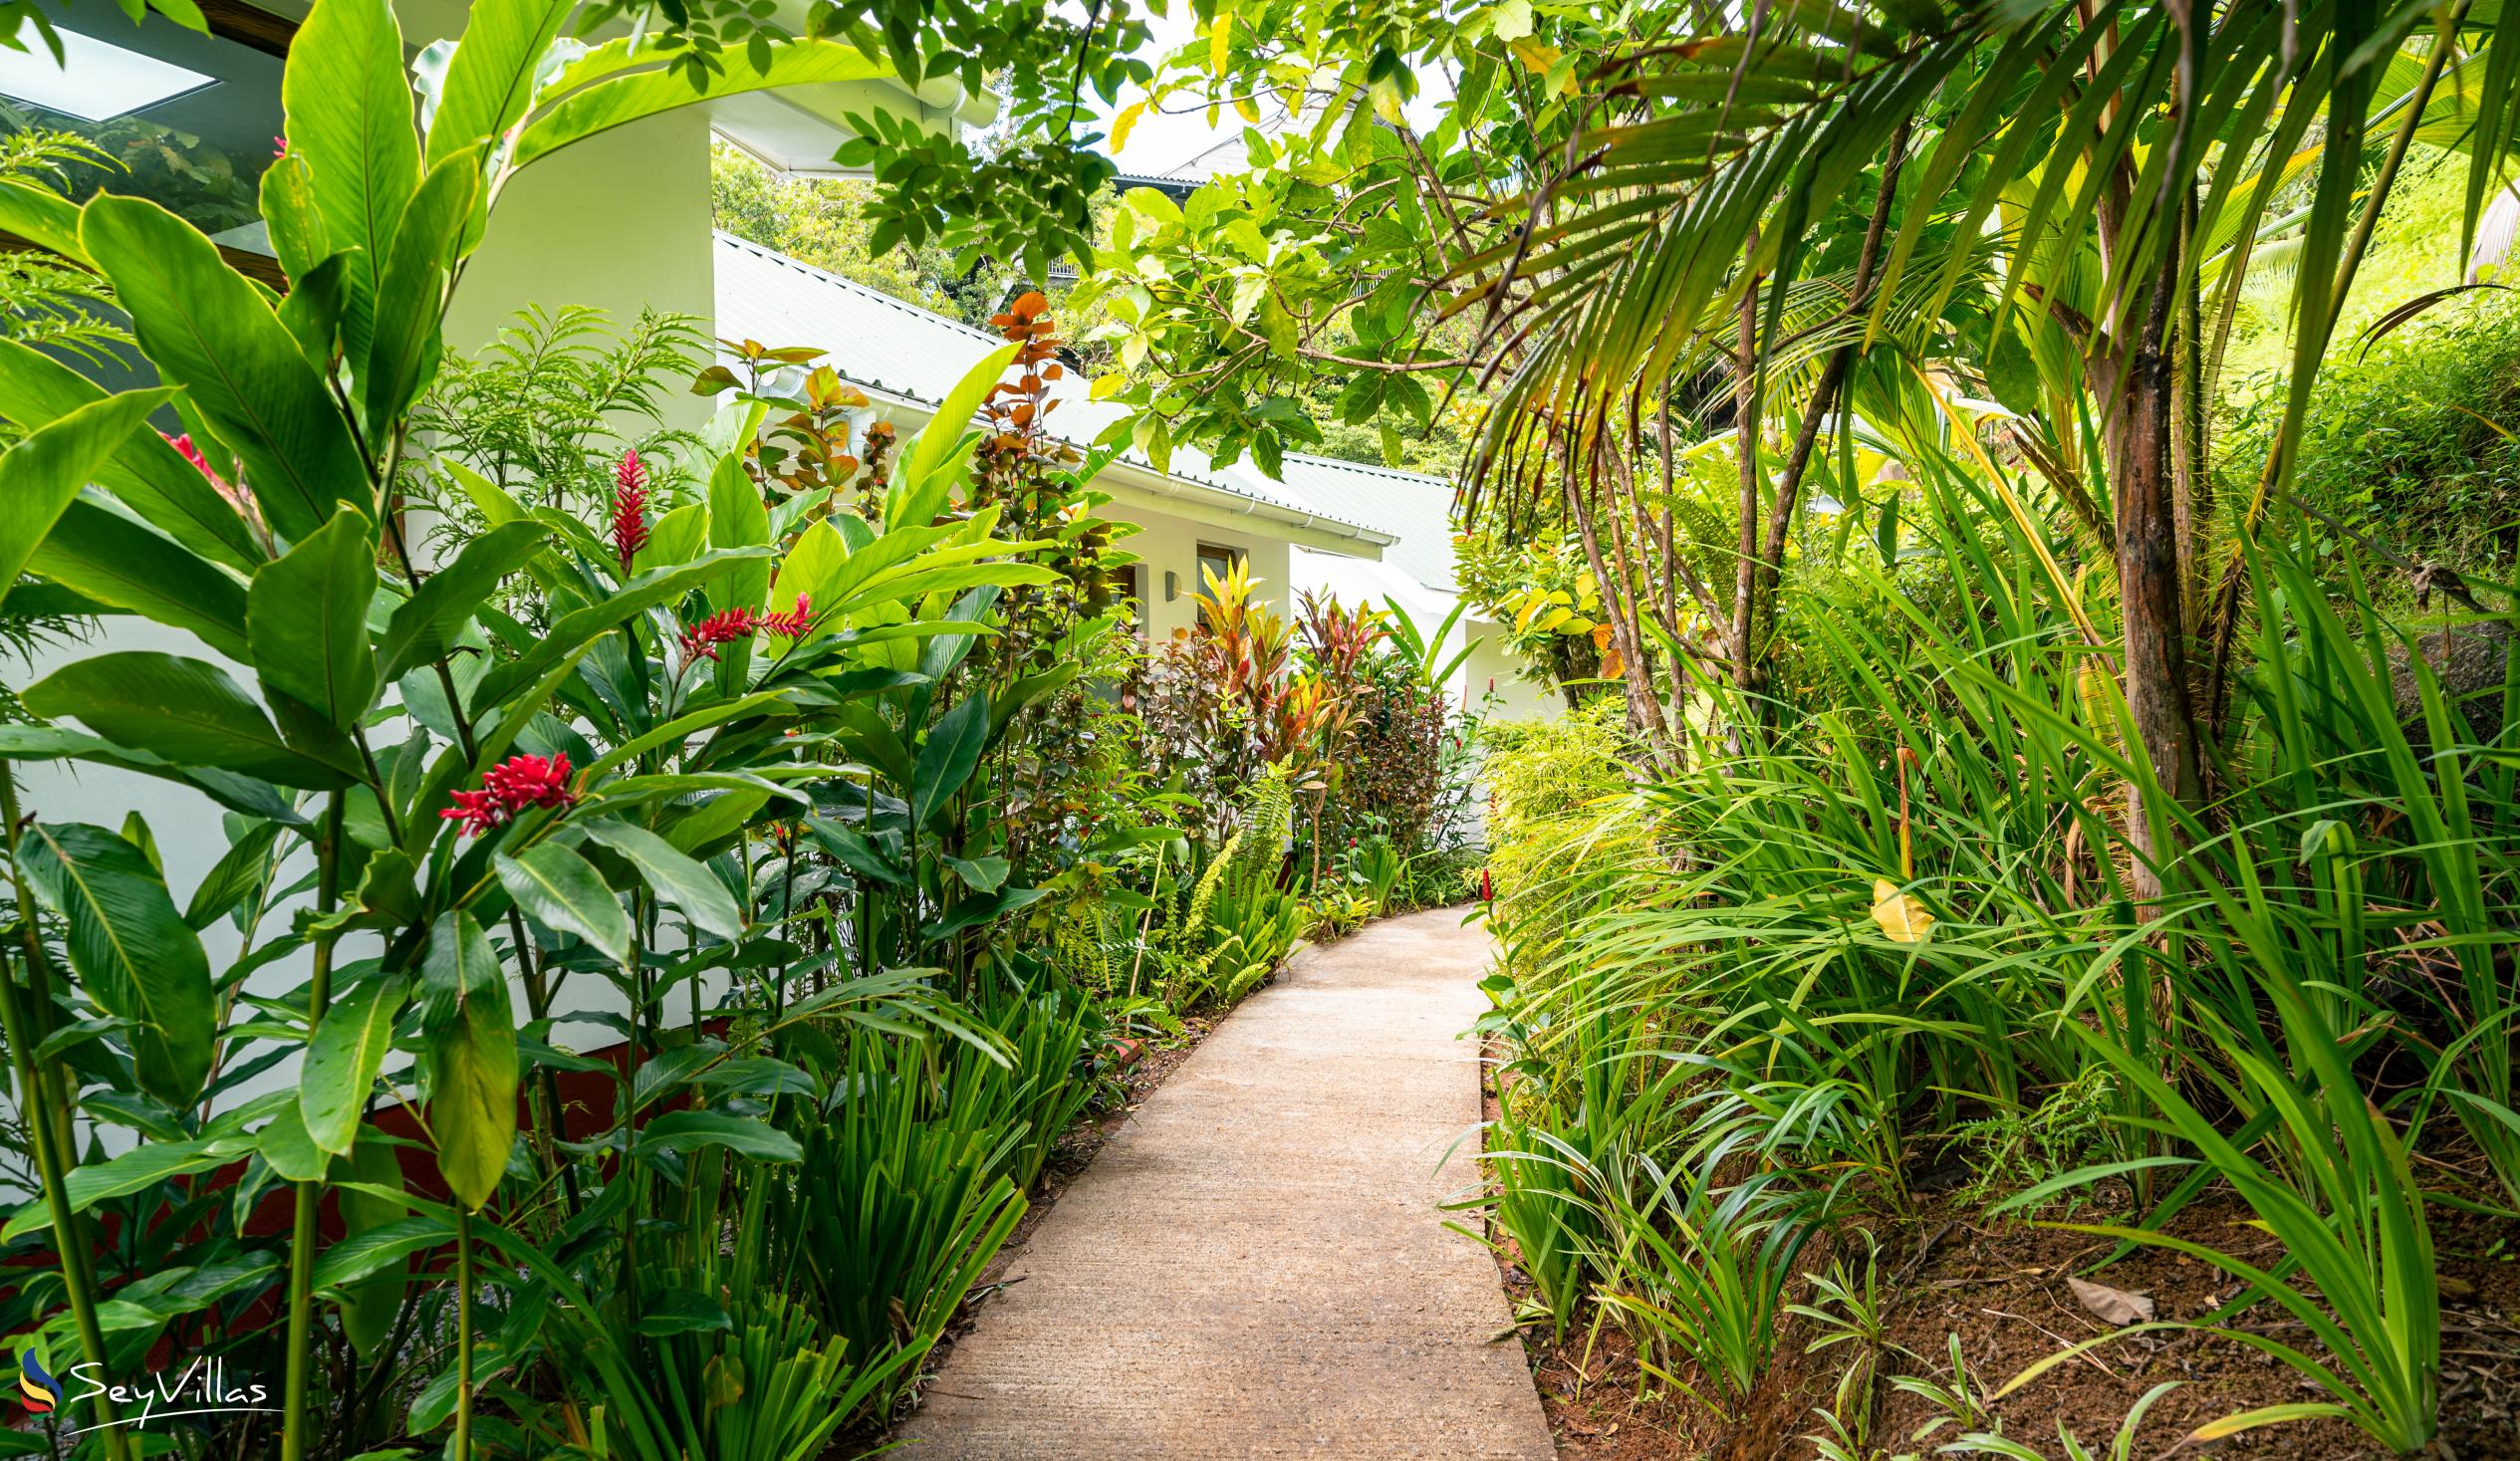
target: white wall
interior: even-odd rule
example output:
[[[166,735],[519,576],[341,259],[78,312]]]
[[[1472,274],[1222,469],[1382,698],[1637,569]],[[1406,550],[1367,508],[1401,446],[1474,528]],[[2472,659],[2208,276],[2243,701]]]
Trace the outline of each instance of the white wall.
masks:
[[[1115,546],[1137,555],[1145,569],[1145,602],[1150,641],[1160,643],[1178,629],[1195,625],[1197,609],[1193,595],[1203,591],[1196,551],[1203,544],[1239,550],[1248,558],[1254,582],[1254,598],[1284,616],[1292,613],[1293,590],[1289,575],[1289,545],[1282,539],[1268,537],[1257,531],[1204,524],[1140,508],[1114,505],[1105,509],[1106,514],[1139,524],[1142,530]],[[1171,598],[1166,598],[1166,574],[1173,579]]]

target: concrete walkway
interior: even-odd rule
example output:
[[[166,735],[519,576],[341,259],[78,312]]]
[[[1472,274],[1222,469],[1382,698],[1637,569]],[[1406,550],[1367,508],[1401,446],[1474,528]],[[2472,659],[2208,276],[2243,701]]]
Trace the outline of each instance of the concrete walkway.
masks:
[[[1473,1043],[1455,1038],[1479,1015],[1488,939],[1453,909],[1388,919],[1339,943],[1306,952],[1223,1023],[1098,1155],[1011,1263],[1011,1285],[990,1299],[927,1391],[899,1454],[914,1461],[1120,1461],[1124,1458],[1325,1457],[1552,1461],[1554,1445],[1516,1341],[1489,1342],[1511,1320],[1491,1257],[1472,1240],[1446,1229],[1437,1202],[1473,1182],[1467,1143],[1438,1177],[1437,1160],[1481,1115]]]

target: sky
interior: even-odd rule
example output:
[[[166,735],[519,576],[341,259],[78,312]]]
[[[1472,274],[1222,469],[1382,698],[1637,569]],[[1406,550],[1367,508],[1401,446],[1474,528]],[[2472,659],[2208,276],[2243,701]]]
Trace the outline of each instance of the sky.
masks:
[[[1184,99],[1173,105],[1184,110],[1177,115],[1152,112],[1142,114],[1132,129],[1125,149],[1114,155],[1124,173],[1153,176],[1170,171],[1223,141],[1240,138],[1246,122],[1229,107],[1222,110],[1217,127],[1207,125],[1205,110]],[[1153,16],[1136,7],[1150,27],[1150,40],[1136,54],[1154,65],[1197,37],[1197,22],[1185,0],[1172,0],[1170,16]],[[1409,122],[1421,131],[1433,126],[1450,93],[1442,77],[1421,78],[1424,90],[1404,110]],[[1107,107],[1089,91],[1086,100],[1107,136],[1112,118],[1119,111],[1145,98],[1141,88],[1125,88],[1115,106]]]

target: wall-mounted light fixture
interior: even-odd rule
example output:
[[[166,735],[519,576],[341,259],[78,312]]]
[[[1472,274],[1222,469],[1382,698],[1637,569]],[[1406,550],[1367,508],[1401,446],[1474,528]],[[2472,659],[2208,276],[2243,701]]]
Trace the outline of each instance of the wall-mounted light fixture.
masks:
[[[1178,596],[1178,575],[1172,571],[1166,571],[1163,576],[1163,600],[1167,603],[1174,602]]]
[[[57,26],[64,59],[57,65],[47,48],[34,44],[21,51],[0,49],[0,94],[90,122],[102,122],[136,112],[217,84],[217,78]]]

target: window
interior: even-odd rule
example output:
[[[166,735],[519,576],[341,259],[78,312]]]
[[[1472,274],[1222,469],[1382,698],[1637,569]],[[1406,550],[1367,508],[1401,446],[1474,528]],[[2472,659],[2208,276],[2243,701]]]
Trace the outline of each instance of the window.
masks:
[[[1237,567],[1247,562],[1247,549],[1202,543],[1196,547],[1197,572],[1190,587],[1194,593],[1207,594],[1207,582],[1210,576],[1222,581]],[[1205,608],[1200,608],[1199,620],[1204,626],[1207,616]]]
[[[112,162],[73,162],[63,169],[67,193],[77,202],[103,190],[151,199],[213,236],[232,265],[274,287],[284,287],[260,214],[258,188],[284,126],[279,79],[295,23],[231,0],[206,0],[201,9],[210,33],[196,33],[152,10],[135,27],[118,6],[97,0],[70,0],[62,10],[67,68],[36,43],[0,67],[0,125],[68,132],[97,147]]]

